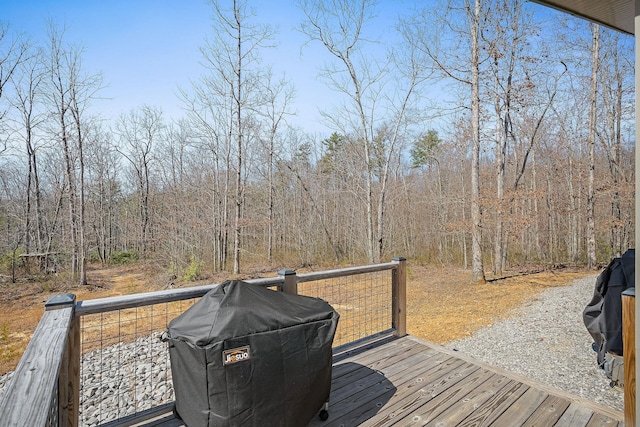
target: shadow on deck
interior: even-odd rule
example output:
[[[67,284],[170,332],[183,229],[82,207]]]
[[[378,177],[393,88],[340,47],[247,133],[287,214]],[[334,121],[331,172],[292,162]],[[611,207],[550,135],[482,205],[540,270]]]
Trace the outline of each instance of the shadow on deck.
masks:
[[[323,422],[316,417],[308,426],[397,426],[414,425],[457,426],[622,426],[624,417],[622,413],[491,366],[461,354],[410,336],[390,339],[336,355],[334,361],[329,419]],[[149,419],[130,424],[140,426],[183,426],[169,411]]]

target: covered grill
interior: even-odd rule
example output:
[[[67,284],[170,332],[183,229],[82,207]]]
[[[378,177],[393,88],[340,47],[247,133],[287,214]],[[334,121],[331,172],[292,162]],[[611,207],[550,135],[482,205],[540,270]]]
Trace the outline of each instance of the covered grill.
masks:
[[[218,286],[169,324],[166,336],[169,346],[177,414],[189,426],[305,426],[328,400],[331,385],[332,345],[339,316],[328,303],[320,299],[274,291],[241,281],[228,281]]]

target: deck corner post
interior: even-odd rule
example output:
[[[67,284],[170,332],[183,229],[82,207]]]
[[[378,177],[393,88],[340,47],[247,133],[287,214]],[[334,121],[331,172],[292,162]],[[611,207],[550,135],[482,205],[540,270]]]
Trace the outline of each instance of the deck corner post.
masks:
[[[63,363],[67,370],[66,383],[59,383],[62,398],[64,389],[66,399],[60,399],[61,411],[67,419],[67,423],[62,425],[67,425],[70,427],[77,427],[79,423],[80,387],[80,364],[81,354],[80,345],[81,341],[80,336],[80,317],[74,316],[71,321],[67,346]]]
[[[295,271],[291,270],[285,269],[278,271],[278,275],[284,277],[284,281],[282,289],[285,293],[293,294],[297,294],[297,275]]]
[[[406,258],[400,257],[395,257],[392,261],[398,264],[397,268],[392,271],[392,308],[393,316],[392,325],[395,330],[395,334],[399,337],[403,337],[407,334],[406,327]]]
[[[636,423],[636,370],[635,361],[636,357],[635,353],[636,349],[635,344],[635,287],[626,289],[622,294],[622,326],[623,346],[624,380],[624,405],[625,425],[629,427],[634,427]]]
[[[67,293],[65,294],[58,294],[51,297],[46,301],[45,306],[45,310],[47,311],[61,309],[70,307],[74,307],[76,302],[76,294]]]
[[[76,296],[73,294],[61,294],[51,297],[45,304],[45,310],[47,311],[70,308],[72,313],[63,356],[61,362],[58,380],[58,425],[62,426],[77,427],[79,423],[80,367],[80,322],[79,317],[75,315]]]

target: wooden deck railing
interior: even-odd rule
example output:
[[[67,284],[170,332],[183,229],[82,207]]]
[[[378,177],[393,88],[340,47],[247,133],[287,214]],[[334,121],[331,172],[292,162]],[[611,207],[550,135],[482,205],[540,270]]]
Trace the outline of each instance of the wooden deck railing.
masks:
[[[76,302],[74,294],[57,295],[47,302],[45,311],[28,345],[0,402],[0,419],[3,426],[79,426],[81,342],[80,318],[88,315],[186,300],[201,297],[218,284],[128,295]],[[406,267],[404,258],[396,258],[391,262],[365,266],[301,274],[288,270],[280,270],[278,277],[247,280],[252,283],[269,287],[274,286],[285,292],[296,293],[300,284],[383,271],[391,269],[391,328],[378,334],[386,333],[402,336],[406,335]]]

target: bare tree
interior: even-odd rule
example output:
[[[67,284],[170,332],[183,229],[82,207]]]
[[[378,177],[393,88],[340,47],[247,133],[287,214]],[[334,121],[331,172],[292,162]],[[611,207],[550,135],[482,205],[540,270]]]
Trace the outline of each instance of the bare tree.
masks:
[[[23,243],[24,233],[24,222],[21,217],[20,201],[21,197],[18,193],[20,179],[22,174],[17,165],[3,165],[0,169],[0,195],[1,205],[0,214],[3,221],[2,233],[3,241],[2,248],[3,254],[10,263],[11,283],[16,283],[16,268],[19,261],[19,249]]]
[[[20,35],[10,35],[8,25],[0,20],[0,101],[6,98],[5,89],[7,85],[14,75],[15,71],[26,58],[28,49],[28,45]],[[11,246],[12,259],[12,282],[15,282],[15,264],[16,252],[23,239],[27,240],[26,245],[29,245],[29,223],[27,218],[27,223],[22,233],[17,239],[13,239],[8,236],[7,241],[13,240]],[[7,146],[5,118],[7,112],[4,108],[3,104],[0,104],[0,155],[7,150]],[[9,216],[7,213],[7,234],[9,234]],[[4,199],[0,195],[0,202]],[[1,183],[6,187],[6,182]],[[0,176],[4,182],[4,176]],[[30,202],[26,206],[31,207]]]
[[[85,134],[85,138],[88,142],[85,152],[86,160],[86,190],[88,211],[87,216],[87,228],[92,231],[92,246],[96,248],[98,259],[104,263],[108,262],[113,251],[116,247],[117,239],[119,232],[119,209],[121,205],[122,193],[119,170],[121,158],[117,154],[113,147],[112,134],[99,126],[93,125]]]
[[[66,45],[63,40],[65,30],[56,28],[53,23],[49,23],[48,32],[50,44],[49,71],[50,99],[56,119],[56,132],[63,148],[68,192],[69,214],[72,243],[72,271],[79,274],[79,283],[83,285],[87,284],[86,269],[87,245],[85,231],[85,164],[84,152],[85,138],[84,133],[90,119],[86,114],[86,108],[101,87],[102,79],[99,74],[91,75],[85,74],[82,65],[82,48]]]
[[[273,32],[269,27],[252,23],[253,12],[249,8],[246,1],[233,0],[227,9],[221,1],[211,0],[214,9],[213,24],[213,38],[207,41],[201,50],[205,66],[212,73],[204,79],[208,87],[214,88],[214,94],[222,98],[224,105],[228,108],[222,112],[228,115],[225,128],[226,136],[234,145],[230,147],[235,159],[233,165],[234,177],[233,250],[234,257],[233,273],[240,273],[240,267],[244,205],[244,175],[248,135],[254,121],[250,116],[259,101],[261,75],[260,64],[260,49],[269,45]]]
[[[630,149],[623,140],[632,141],[631,133],[626,137],[624,128],[631,129],[625,116],[632,118],[633,98],[632,94],[633,78],[628,75],[629,82],[624,84],[623,69],[633,67],[627,60],[629,47],[624,48],[624,43],[617,46],[617,37],[605,29],[589,24],[581,25],[566,19],[563,23],[560,40],[578,54],[568,57],[569,75],[566,99],[556,107],[557,123],[562,125],[562,131],[569,142],[568,151],[571,155],[572,167],[566,172],[574,175],[571,202],[576,212],[568,212],[573,224],[571,235],[571,259],[578,261],[586,260],[587,266],[597,267],[599,253],[613,256],[627,248],[631,219],[628,208],[617,208],[617,192],[631,194],[632,180],[625,155],[618,157],[617,150],[622,153]],[[598,243],[607,241],[611,244],[597,248]],[[620,246],[621,239],[627,243]]]
[[[592,40],[591,53],[592,57],[591,70],[591,80],[589,96],[589,110],[587,146],[588,148],[588,174],[587,215],[587,264],[588,268],[595,268],[597,264],[596,253],[595,214],[595,145],[596,131],[597,105],[599,62],[599,49],[600,27],[598,24],[591,24],[592,36]]]
[[[10,105],[17,111],[17,115],[12,126],[18,134],[23,135],[27,160],[25,203],[25,234],[24,239],[25,253],[30,254],[34,249],[37,253],[43,251],[44,239],[44,221],[42,209],[42,196],[38,163],[38,156],[39,152],[37,131],[44,121],[46,117],[41,107],[43,93],[42,88],[46,72],[43,62],[42,52],[38,52],[34,49],[33,53],[26,56],[24,61],[19,65],[17,72],[12,74],[10,78],[14,95],[10,101]],[[35,248],[32,247],[31,236],[35,237]],[[32,217],[36,225],[32,227]]]
[[[209,180],[208,188],[205,192],[210,203],[210,231],[213,236],[212,241],[212,246],[214,254],[213,263],[214,271],[226,269],[228,256],[229,233],[230,227],[229,213],[232,166],[232,156],[229,125],[230,98],[225,96],[224,92],[220,93],[218,89],[223,90],[227,88],[218,88],[214,81],[205,78],[203,82],[193,83],[193,95],[182,90],[181,97],[187,111],[187,116],[192,129],[194,144],[202,154],[202,158],[207,160]]]
[[[0,20],[0,100],[2,100],[4,94],[6,85],[11,79],[19,65],[25,60],[28,55],[29,47],[23,36],[10,34],[8,25]],[[2,110],[0,104],[0,139],[3,135],[4,119],[7,110]],[[0,148],[0,153],[6,150],[6,140],[2,138]]]
[[[164,249],[160,256],[171,260],[176,274],[182,262],[195,252],[202,252],[206,250],[198,244],[198,239],[191,237],[200,232],[197,221],[189,221],[195,217],[192,212],[198,210],[192,199],[194,194],[198,194],[198,189],[205,187],[201,182],[200,175],[206,172],[198,167],[192,175],[188,173],[190,166],[188,157],[193,137],[188,120],[181,120],[167,126],[159,148],[159,165],[160,173],[159,182],[162,189],[162,201],[156,211],[161,213],[157,215],[158,227],[163,233],[159,247]],[[189,248],[194,248],[189,255]]]
[[[335,107],[323,112],[331,137],[315,137],[289,125],[294,96],[286,82],[273,77],[261,60],[262,49],[271,43],[269,28],[255,25],[248,1],[221,0],[214,3],[211,37],[202,48],[203,76],[181,94],[187,117],[166,127],[159,109],[145,105],[119,117],[110,127],[102,128],[89,109],[101,79],[82,72],[81,50],[63,42],[63,32],[52,27],[43,50],[21,51],[22,39],[4,29],[0,47],[0,115],[0,257],[14,263],[0,266],[15,279],[20,274],[19,253],[58,252],[77,283],[88,257],[105,262],[118,250],[136,249],[147,258],[181,268],[192,259],[210,261],[215,271],[239,269],[250,261],[310,265],[332,259],[336,262],[377,261],[390,254],[402,254],[419,262],[460,265],[473,270],[475,281],[482,281],[482,254],[497,274],[511,263],[587,263],[589,232],[595,238],[598,256],[620,253],[631,241],[633,230],[633,64],[605,29],[600,30],[595,103],[590,103],[594,46],[586,24],[576,25],[577,32],[556,26],[577,44],[543,50],[535,31],[535,10],[517,0],[443,0],[443,6],[402,21],[394,28],[379,26],[375,1],[305,0],[307,37],[330,60],[319,76],[335,96]]]
[[[80,271],[80,250],[78,240],[79,226],[77,212],[77,186],[75,170],[76,152],[74,152],[71,137],[73,133],[72,121],[69,116],[70,100],[70,82],[68,74],[69,70],[68,53],[62,41],[64,30],[59,30],[51,22],[48,27],[50,47],[48,68],[50,89],[48,95],[55,123],[53,129],[56,139],[60,142],[64,156],[65,180],[65,185],[67,197],[71,244],[71,271],[74,276]]]
[[[128,114],[124,114],[119,117],[115,130],[120,142],[117,149],[130,164],[134,171],[136,188],[139,220],[139,248],[143,255],[147,253],[149,242],[149,236],[151,213],[151,180],[152,166],[154,162],[154,150],[164,126],[161,109],[145,105],[133,111]]]
[[[465,8],[471,24],[471,94],[472,145],[473,143],[472,156],[471,201],[472,239],[472,282],[485,282],[482,254],[482,216],[480,205],[480,102],[479,81],[480,75],[479,40],[481,16],[480,0],[476,0],[472,10],[471,4],[467,3]]]
[[[264,100],[259,103],[264,106],[258,113],[262,115],[264,119],[264,126],[263,135],[261,139],[263,148],[266,152],[267,162],[267,172],[266,176],[268,188],[267,213],[267,257],[270,264],[273,260],[275,207],[275,181],[274,183],[275,164],[275,160],[282,157],[276,152],[276,145],[281,129],[286,122],[286,116],[292,114],[290,108],[294,94],[291,84],[287,81],[283,79],[274,83],[270,73],[264,82],[263,92]]]
[[[495,147],[496,177],[496,205],[494,211],[495,219],[493,272],[497,275],[501,275],[506,259],[507,247],[504,227],[505,209],[505,192],[507,153],[509,135],[514,135],[513,128],[512,114],[517,98],[517,68],[522,61],[523,49],[528,33],[532,28],[526,24],[523,14],[523,2],[517,1],[511,3],[501,2],[489,19],[491,30],[483,33],[483,37],[489,48],[490,59],[489,66],[493,79],[493,86],[488,92],[493,94],[494,110],[496,118]]]
[[[627,107],[633,104],[633,66],[626,58],[630,57],[629,51],[632,47],[616,32],[605,29],[600,40],[601,57],[599,77],[600,81],[602,105],[600,109],[604,114],[598,114],[602,119],[597,132],[598,139],[606,155],[610,180],[600,187],[607,188],[610,200],[610,236],[609,240],[612,256],[620,256],[627,248],[629,243],[626,237],[631,223],[628,219],[629,215],[625,213],[622,207],[623,194],[633,187],[631,177],[625,174],[623,170],[624,132],[625,122],[631,122],[632,113],[633,109]]]
[[[537,29],[530,13],[523,9],[524,2],[505,2],[501,0],[497,4],[497,9],[489,16],[490,28],[483,33],[490,55],[489,68],[493,77],[493,86],[488,91],[493,94],[494,106],[497,121],[495,158],[496,168],[496,199],[494,243],[494,274],[501,274],[507,260],[507,249],[510,225],[515,222],[513,213],[517,211],[515,203],[521,203],[523,199],[530,201],[535,214],[537,210],[535,155],[536,145],[543,136],[546,119],[556,97],[560,79],[567,73],[567,66],[554,55],[547,54],[549,47],[540,43],[533,46],[528,42],[535,34]],[[513,165],[511,197],[505,197],[507,162]],[[519,221],[524,230],[538,227],[537,215],[533,215],[530,223]],[[530,170],[528,187],[521,191],[521,187],[525,187],[525,173]],[[538,233],[534,232],[532,237],[539,250]],[[535,256],[541,251],[537,250],[530,256]]]
[[[330,220],[329,209],[323,207],[323,201],[325,205],[333,198],[322,191],[333,186],[322,177],[329,163],[325,158],[319,162],[320,166],[316,172],[312,170],[310,158],[310,143],[300,142],[300,135],[296,132],[290,132],[289,137],[291,148],[295,150],[292,160],[279,159],[280,167],[292,173],[301,191],[300,199],[307,202],[304,212],[309,212],[311,216],[317,220],[317,226],[321,229],[326,240],[330,247],[336,262],[340,261],[344,254],[344,249],[339,246],[335,237],[340,232],[330,230]],[[334,143],[342,138],[335,132],[331,137],[323,142]],[[334,203],[339,206],[340,202],[335,199]],[[302,207],[298,212],[303,212]],[[306,248],[307,252],[312,248]]]
[[[70,106],[69,110],[73,119],[78,155],[78,168],[80,197],[79,220],[80,276],[80,285],[87,284],[86,270],[87,254],[86,221],[86,210],[85,157],[84,153],[86,142],[86,133],[91,119],[87,114],[86,110],[90,102],[102,87],[102,78],[101,74],[89,75],[83,75],[80,52],[70,54],[69,60]]]
[[[472,282],[485,282],[482,243],[482,212],[480,202],[480,159],[481,137],[480,109],[481,105],[480,83],[481,63],[486,59],[480,56],[482,49],[480,36],[486,23],[485,14],[481,0],[450,1],[443,7],[426,10],[414,18],[412,24],[415,28],[415,39],[419,41],[419,47],[428,57],[437,71],[445,78],[450,79],[468,88],[470,95],[470,104],[466,107],[470,109],[471,137],[471,195],[470,199],[471,226]],[[458,49],[449,49],[454,46]]]
[[[365,212],[367,256],[370,262],[379,262],[384,249],[385,214],[389,180],[394,162],[397,164],[402,147],[405,143],[416,88],[427,78],[424,59],[416,48],[411,37],[405,31],[403,49],[388,54],[389,59],[379,63],[365,53],[367,40],[362,34],[375,12],[376,2],[371,0],[352,1],[336,0],[332,1],[308,0],[301,3],[306,19],[302,26],[302,30],[310,40],[320,42],[335,59],[335,63],[327,67],[322,73],[330,87],[345,95],[348,100],[344,107],[334,113],[323,112],[335,128],[351,138],[359,147],[360,168],[364,177],[362,192]]]

